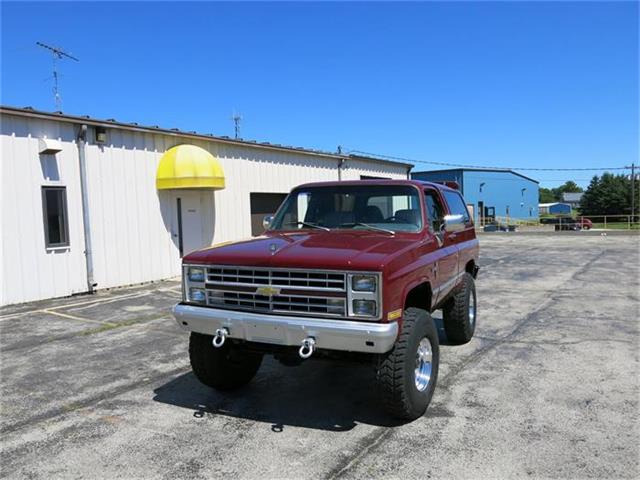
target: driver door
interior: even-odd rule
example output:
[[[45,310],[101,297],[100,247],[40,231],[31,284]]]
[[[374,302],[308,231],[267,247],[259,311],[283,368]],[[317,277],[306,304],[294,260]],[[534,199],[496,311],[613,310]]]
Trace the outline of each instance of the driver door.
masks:
[[[457,244],[454,234],[443,231],[444,217],[446,214],[446,210],[444,202],[439,192],[435,189],[426,189],[424,192],[428,226],[435,236],[438,243],[438,248],[434,270],[433,303],[435,305],[448,294],[455,285],[458,272],[458,251]]]

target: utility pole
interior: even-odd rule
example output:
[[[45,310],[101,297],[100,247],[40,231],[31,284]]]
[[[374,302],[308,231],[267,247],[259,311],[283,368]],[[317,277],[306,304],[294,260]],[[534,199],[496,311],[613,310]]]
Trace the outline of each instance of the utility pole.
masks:
[[[235,139],[239,139],[240,137],[240,125],[242,118],[242,116],[238,114],[234,113],[232,117],[232,119],[234,123],[234,129]]]
[[[58,77],[58,68],[57,61],[66,58],[79,62],[79,59],[67,53],[60,48],[51,46],[45,44],[40,42],[36,42],[36,45],[48,50],[52,53],[53,63],[53,75],[54,85],[53,89],[54,99],[56,111],[62,111],[62,100],[59,92]]]
[[[635,163],[632,163],[631,168],[631,223],[635,222],[635,167]]]

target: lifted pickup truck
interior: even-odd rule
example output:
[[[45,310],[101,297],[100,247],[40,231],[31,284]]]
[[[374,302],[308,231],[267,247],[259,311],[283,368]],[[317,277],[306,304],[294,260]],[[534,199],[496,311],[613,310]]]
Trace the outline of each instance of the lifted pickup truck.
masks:
[[[222,391],[247,385],[259,369],[264,354],[272,354],[285,365],[296,365],[309,358],[346,359],[372,362],[384,405],[393,416],[414,420],[426,411],[436,385],[439,363],[439,336],[430,312],[442,308],[447,342],[460,345],[472,339],[477,321],[475,281],[478,271],[478,243],[472,221],[460,192],[444,185],[410,180],[368,180],[305,184],[293,189],[274,216],[265,218],[266,231],[259,237],[197,251],[183,258],[183,301],[174,307],[176,322],[191,333],[189,351],[193,372],[202,383]]]

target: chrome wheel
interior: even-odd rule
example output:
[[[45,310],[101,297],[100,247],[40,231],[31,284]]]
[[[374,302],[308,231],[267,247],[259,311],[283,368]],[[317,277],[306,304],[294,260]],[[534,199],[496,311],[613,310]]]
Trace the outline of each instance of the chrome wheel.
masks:
[[[475,297],[472,291],[469,296],[469,305],[468,318],[470,327],[474,328],[473,327],[475,323],[476,318],[476,314]]]
[[[430,382],[432,371],[432,356],[433,356],[431,343],[429,339],[425,337],[419,343],[416,354],[415,371],[414,378],[415,376],[415,385],[418,391],[422,392],[426,389]]]

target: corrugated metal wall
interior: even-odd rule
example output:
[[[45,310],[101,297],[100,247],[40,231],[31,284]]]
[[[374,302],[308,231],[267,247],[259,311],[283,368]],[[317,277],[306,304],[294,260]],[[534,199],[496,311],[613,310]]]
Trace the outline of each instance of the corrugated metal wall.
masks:
[[[537,183],[510,172],[501,172],[465,170],[463,180],[465,200],[476,207],[476,218],[479,214],[478,205],[481,201],[485,207],[494,207],[496,216],[524,220],[536,220],[538,216],[538,209],[539,189]]]
[[[538,204],[539,188],[536,182],[510,172],[489,170],[485,171],[456,169],[446,171],[416,172],[411,175],[416,179],[430,181],[456,181],[461,187],[466,203],[473,206],[475,221],[479,222],[479,201],[486,207],[494,207],[496,216],[525,220],[534,220],[538,218]]]
[[[338,160],[317,155],[271,150],[265,148],[235,145],[157,133],[110,128],[105,145],[94,144],[94,128],[89,127],[87,150],[87,166],[89,207],[95,280],[99,289],[158,280],[178,275],[180,262],[178,247],[170,228],[175,198],[170,191],[158,192],[155,187],[155,174],[160,157],[169,148],[180,143],[190,143],[204,148],[220,159],[225,172],[226,189],[210,193],[213,204],[213,243],[251,237],[250,192],[286,193],[300,183],[338,179]],[[0,217],[2,229],[2,278],[0,305],[68,295],[86,290],[86,270],[85,266],[76,126],[64,120],[44,120],[2,113],[2,187]],[[45,250],[41,194],[41,185],[66,185],[69,221],[70,247],[58,250]],[[342,179],[359,179],[361,175],[406,179],[405,166],[349,159],[343,167]],[[55,157],[60,173],[59,181],[45,180],[42,156],[38,154],[38,139],[44,136],[61,140],[65,149]]]
[[[78,152],[75,142],[75,128],[70,124],[3,115],[1,124],[2,172],[1,206],[2,214],[2,304],[7,304],[67,295],[86,290],[86,275],[79,176]],[[70,246],[54,249],[45,249],[41,187],[48,185],[64,185],[67,189]],[[38,155],[38,138],[44,137],[58,139],[63,142],[63,151],[52,157]]]
[[[386,164],[356,159],[349,159],[344,163],[341,176],[343,180],[360,180],[361,175],[375,177],[398,179],[407,179],[407,173],[406,168],[398,166],[399,167],[393,167]]]

